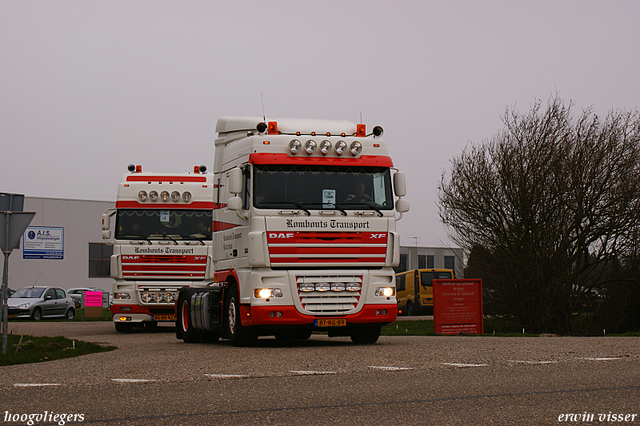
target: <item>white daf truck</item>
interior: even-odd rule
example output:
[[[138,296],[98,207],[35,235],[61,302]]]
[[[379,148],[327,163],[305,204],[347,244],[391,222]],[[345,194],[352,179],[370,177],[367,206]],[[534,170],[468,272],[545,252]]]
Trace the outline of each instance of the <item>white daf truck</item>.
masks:
[[[193,173],[155,173],[143,172],[141,166],[129,165],[129,173],[125,173],[118,187],[115,209],[109,209],[102,217],[102,237],[114,246],[110,264],[113,289],[112,315],[116,330],[122,332],[131,331],[133,326],[154,327],[159,323],[175,321],[175,305],[180,288],[187,286],[202,286],[213,280],[212,249],[213,175],[206,172],[206,166],[195,166]]]
[[[378,340],[382,325],[396,321],[397,312],[394,266],[399,265],[400,241],[395,224],[409,208],[409,203],[402,198],[406,191],[405,176],[395,169],[382,137],[382,127],[375,127],[369,135],[364,125],[343,121],[295,119],[266,120],[248,117],[224,117],[217,122],[218,138],[215,142],[213,213],[213,280],[205,285],[185,287],[180,291],[176,308],[176,336],[186,342],[227,338],[235,345],[251,345],[259,336],[270,335],[280,339],[306,339],[315,331],[327,331],[329,336],[349,336],[354,343],[371,344]]]

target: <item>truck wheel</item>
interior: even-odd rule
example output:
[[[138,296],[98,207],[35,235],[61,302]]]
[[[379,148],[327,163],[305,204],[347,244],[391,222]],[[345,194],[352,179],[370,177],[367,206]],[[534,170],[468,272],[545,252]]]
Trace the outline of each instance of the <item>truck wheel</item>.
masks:
[[[372,344],[376,343],[379,337],[381,330],[381,325],[369,325],[367,326],[359,327],[355,329],[350,333],[350,337],[353,343],[358,344]]]
[[[227,334],[229,339],[233,346],[251,346],[257,339],[257,330],[251,327],[246,327],[242,325],[240,313],[240,306],[238,292],[235,284],[231,284],[226,306],[227,308],[227,318],[226,316]]]
[[[133,327],[131,323],[117,322],[115,322],[115,328],[117,332],[131,332]]]
[[[197,343],[202,340],[202,336],[199,330],[196,330],[191,322],[190,313],[190,298],[184,297],[180,297],[178,303],[178,309],[176,321],[176,333],[177,337],[182,339],[186,343]]]

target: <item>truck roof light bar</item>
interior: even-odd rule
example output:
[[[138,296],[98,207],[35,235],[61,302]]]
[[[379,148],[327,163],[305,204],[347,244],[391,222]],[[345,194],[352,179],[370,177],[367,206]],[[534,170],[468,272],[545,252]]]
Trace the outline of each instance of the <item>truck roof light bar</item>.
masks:
[[[129,164],[127,168],[129,172],[134,173],[141,173],[142,171],[142,166],[140,165]]]

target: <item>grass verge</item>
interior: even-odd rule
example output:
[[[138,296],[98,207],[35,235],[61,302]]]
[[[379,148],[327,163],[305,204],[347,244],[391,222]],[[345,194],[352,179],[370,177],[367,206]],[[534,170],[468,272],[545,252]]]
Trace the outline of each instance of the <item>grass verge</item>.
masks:
[[[68,339],[62,336],[52,337],[37,337],[26,335],[19,335],[9,334],[7,337],[7,354],[0,354],[0,366],[40,362],[73,357],[94,353],[111,351],[117,348],[114,346],[104,346],[84,341]]]

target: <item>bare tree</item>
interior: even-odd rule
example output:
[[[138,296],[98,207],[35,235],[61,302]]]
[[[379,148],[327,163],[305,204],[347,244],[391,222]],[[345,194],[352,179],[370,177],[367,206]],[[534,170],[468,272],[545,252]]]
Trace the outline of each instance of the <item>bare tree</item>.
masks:
[[[482,278],[493,309],[532,331],[570,332],[570,316],[575,309],[571,297],[600,284],[608,278],[597,272],[607,271],[605,265],[627,249],[634,241],[629,233],[640,225],[640,119],[639,114],[612,111],[602,120],[590,110],[583,111],[577,120],[573,120],[571,108],[557,98],[552,98],[543,112],[541,101],[534,104],[527,116],[508,110],[503,119],[505,129],[483,144],[469,147],[452,161],[450,177],[443,173],[439,187],[440,216],[452,239],[470,252],[469,270]]]

